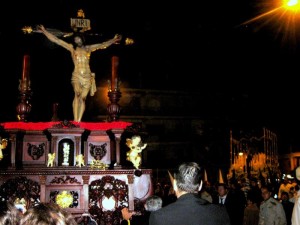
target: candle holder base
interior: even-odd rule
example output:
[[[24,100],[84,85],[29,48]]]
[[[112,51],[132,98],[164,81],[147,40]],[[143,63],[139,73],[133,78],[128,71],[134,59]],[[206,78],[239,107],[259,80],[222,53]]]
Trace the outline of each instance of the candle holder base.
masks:
[[[32,94],[32,92],[30,91],[21,91],[20,94],[19,99],[21,100],[19,104],[17,105],[16,109],[17,113],[17,117],[18,121],[21,121],[26,122],[29,114],[31,111],[32,106],[31,105],[30,101]]]
[[[121,97],[121,92],[119,91],[109,91],[108,94],[109,99],[111,103],[107,106],[108,117],[108,121],[115,121],[119,120],[119,117],[121,109],[120,105],[118,103]]]

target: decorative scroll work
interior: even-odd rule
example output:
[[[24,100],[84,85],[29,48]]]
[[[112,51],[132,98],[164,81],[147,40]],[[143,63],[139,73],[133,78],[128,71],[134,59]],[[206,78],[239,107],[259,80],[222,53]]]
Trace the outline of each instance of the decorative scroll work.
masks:
[[[51,127],[53,128],[79,128],[81,127],[77,124],[75,124],[69,121],[65,120],[57,124],[55,124]]]
[[[56,177],[49,183],[54,184],[64,184],[68,183],[72,184],[76,183],[77,184],[82,184],[74,177],[66,176],[66,178],[63,177],[65,176],[60,176],[62,177]]]
[[[28,150],[27,150],[29,155],[31,156],[33,160],[37,160],[42,156],[44,155],[45,149],[45,143],[42,143],[38,145],[39,146],[29,143],[26,145],[28,146]]]
[[[107,143],[105,143],[101,145],[94,145],[90,143],[89,145],[90,147],[90,153],[94,158],[96,160],[101,160],[106,154],[107,152],[107,148],[106,150]]]

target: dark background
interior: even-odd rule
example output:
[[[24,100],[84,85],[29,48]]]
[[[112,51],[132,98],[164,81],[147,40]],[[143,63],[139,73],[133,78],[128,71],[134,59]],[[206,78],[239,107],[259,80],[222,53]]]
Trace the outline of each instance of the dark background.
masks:
[[[87,36],[87,44],[105,41],[118,33],[136,40],[133,46],[114,46],[106,50],[93,53],[91,59],[91,68],[96,74],[97,86],[106,86],[103,81],[109,79],[111,75],[110,57],[116,54],[120,56],[119,75],[125,87],[132,88],[201,92],[206,99],[201,106],[194,106],[203,108],[203,116],[211,115],[211,117],[237,121],[234,126],[241,128],[246,127],[267,127],[279,134],[279,138],[284,144],[284,150],[290,145],[298,146],[299,128],[299,84],[298,80],[299,60],[299,16],[295,13],[293,21],[287,22],[291,15],[280,10],[249,23],[245,22],[277,7],[277,3],[267,4],[262,1],[181,1],[177,2],[147,1],[71,1],[55,0],[42,2],[30,1],[11,1],[3,10],[0,38],[2,44],[1,71],[1,100],[0,121],[16,121],[15,108],[18,102],[18,80],[21,79],[23,55],[30,54],[30,75],[33,93],[32,102],[32,121],[46,121],[50,119],[53,103],[58,101],[63,108],[62,118],[72,119],[71,105],[73,92],[70,81],[73,65],[68,51],[51,43],[40,33],[24,34],[20,28],[42,24],[47,28],[52,28],[67,32],[71,31],[69,18],[76,18],[78,8],[84,10],[86,18],[91,20],[92,34]]]

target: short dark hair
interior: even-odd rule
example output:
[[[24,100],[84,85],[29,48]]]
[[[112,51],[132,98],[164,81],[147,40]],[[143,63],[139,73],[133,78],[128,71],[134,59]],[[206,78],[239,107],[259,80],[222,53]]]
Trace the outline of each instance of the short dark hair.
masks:
[[[252,177],[251,176],[250,181],[253,182],[257,183],[258,181],[258,179],[254,177]]]
[[[254,193],[253,192],[249,192],[247,195],[247,200],[251,201],[252,203],[256,203],[256,197]]]
[[[260,189],[265,189],[269,192],[273,193],[274,189],[273,186],[269,185],[262,185]]]
[[[199,188],[201,179],[201,167],[195,162],[187,162],[189,163],[184,163],[179,166],[178,171],[175,175],[174,177],[176,180],[177,187],[181,190],[184,191],[191,193],[197,192]]]
[[[221,182],[217,183],[216,187],[224,187],[224,189],[228,189],[229,187],[228,188],[227,184],[223,183],[219,183]]]

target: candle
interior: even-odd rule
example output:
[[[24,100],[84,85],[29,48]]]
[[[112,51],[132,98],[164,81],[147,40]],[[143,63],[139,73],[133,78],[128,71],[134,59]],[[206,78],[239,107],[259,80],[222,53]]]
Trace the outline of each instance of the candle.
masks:
[[[111,81],[109,80],[107,81],[108,85],[108,91],[112,91]]]
[[[23,60],[23,69],[22,76],[22,80],[29,80],[29,73],[30,63],[29,59],[30,61],[30,56],[28,55],[24,55]]]
[[[118,89],[117,88],[117,82],[116,84],[117,78],[117,74],[118,76],[117,72],[119,71],[117,71],[119,63],[119,57],[117,56],[113,56],[112,59],[112,81],[111,79],[112,85],[112,90]]]
[[[115,91],[119,90],[118,89],[118,78],[115,78],[115,83],[114,81],[115,85]]]

